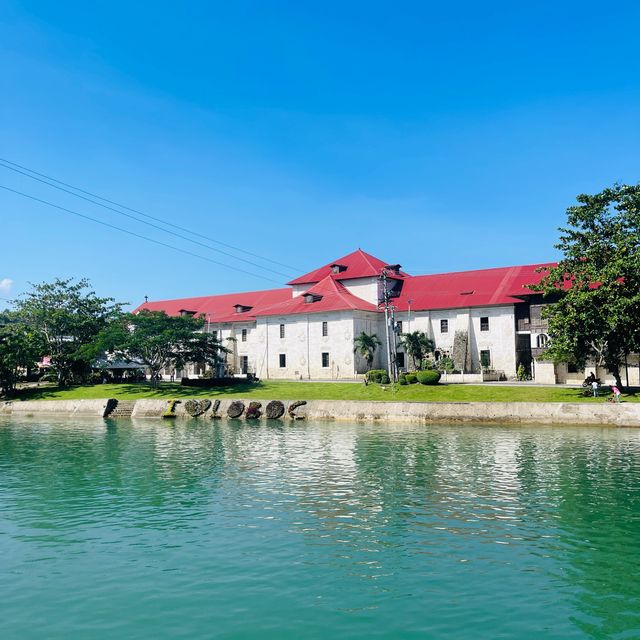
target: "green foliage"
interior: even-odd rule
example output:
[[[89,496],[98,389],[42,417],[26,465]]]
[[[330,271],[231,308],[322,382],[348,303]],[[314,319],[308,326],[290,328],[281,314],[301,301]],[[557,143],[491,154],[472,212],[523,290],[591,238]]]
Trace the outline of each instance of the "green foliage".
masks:
[[[382,344],[376,334],[368,334],[363,331],[354,339],[354,352],[364,358],[367,363],[367,367],[370,369],[374,359],[376,350]]]
[[[420,369],[427,353],[432,353],[435,348],[435,344],[433,340],[428,337],[426,333],[419,331],[403,334],[401,339],[401,343],[405,351],[411,358],[415,369]]]
[[[167,405],[167,407],[162,417],[165,418],[176,418],[175,412],[175,408],[177,404],[181,400],[173,399],[169,399]]]
[[[521,362],[518,366],[517,371],[517,379],[520,381],[525,381],[528,379],[528,375],[525,367]]]
[[[417,375],[412,373],[407,373],[405,377],[408,384],[415,384],[418,382],[417,377]]]
[[[405,374],[400,374],[398,378],[398,383],[403,386],[407,385],[408,384],[407,379]]]
[[[442,372],[451,373],[454,371],[455,367],[453,360],[449,357],[443,357],[436,362],[436,367],[438,371]]]
[[[573,362],[582,369],[589,359],[611,371],[621,387],[620,370],[626,354],[640,350],[640,223],[640,186],[617,185],[594,195],[578,195],[578,205],[567,208],[567,228],[562,228],[559,243],[555,246],[564,254],[557,267],[548,269],[540,284],[533,288],[546,294],[554,304],[547,307],[544,313],[549,322],[549,333],[551,340],[546,356],[557,362]]]
[[[0,315],[0,391],[5,395],[9,395],[15,390],[15,386],[21,374],[35,368],[35,364],[44,349],[40,336],[29,327],[23,324],[15,313],[5,312]]]
[[[376,370],[369,370],[366,375],[366,378],[368,382],[376,383],[380,383],[384,375],[388,378],[388,374],[386,370],[380,369]]]
[[[145,311],[135,314],[126,314],[106,328],[101,334],[98,342],[103,350],[108,351],[125,360],[142,362],[150,369],[153,380],[162,369],[171,367],[179,369],[189,362],[203,362],[213,367],[221,360],[221,354],[229,352],[213,334],[200,332],[204,325],[204,319],[187,316],[169,316],[161,311]]]
[[[32,285],[32,289],[21,299],[15,301],[16,314],[22,324],[37,336],[42,344],[41,355],[48,355],[57,374],[59,385],[64,386],[70,383],[74,377],[81,378],[89,372],[91,362],[97,354],[95,347],[95,340],[100,331],[120,315],[122,306],[111,298],[99,298],[89,288],[89,280],[83,279],[76,282],[72,279],[57,279],[53,282]]]
[[[438,383],[440,379],[441,375],[439,371],[433,370],[429,370],[425,371],[421,371],[417,373],[417,380],[420,384],[425,385],[434,385]]]

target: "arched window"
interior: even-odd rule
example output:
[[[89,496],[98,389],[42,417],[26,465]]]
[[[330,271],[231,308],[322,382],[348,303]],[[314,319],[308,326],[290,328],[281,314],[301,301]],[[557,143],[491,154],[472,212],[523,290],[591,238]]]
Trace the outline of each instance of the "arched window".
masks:
[[[538,348],[544,348],[547,346],[548,342],[548,336],[545,334],[539,334],[536,339],[536,343]]]

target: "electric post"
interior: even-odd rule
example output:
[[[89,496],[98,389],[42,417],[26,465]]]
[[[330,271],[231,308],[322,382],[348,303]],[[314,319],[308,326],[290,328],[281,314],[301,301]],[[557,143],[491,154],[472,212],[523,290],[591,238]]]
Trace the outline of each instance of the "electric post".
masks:
[[[386,343],[387,361],[388,365],[387,367],[389,378],[391,382],[395,381],[393,364],[391,354],[391,348],[389,326],[389,293],[387,283],[387,271],[385,266],[381,271],[381,275],[383,286],[383,298],[385,318],[385,329]]]

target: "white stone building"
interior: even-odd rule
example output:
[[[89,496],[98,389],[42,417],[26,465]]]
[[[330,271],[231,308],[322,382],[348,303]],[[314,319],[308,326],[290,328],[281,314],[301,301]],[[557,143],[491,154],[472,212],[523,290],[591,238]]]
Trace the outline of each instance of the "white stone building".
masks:
[[[227,358],[227,371],[232,374],[252,373],[261,378],[336,380],[357,378],[366,371],[366,362],[354,352],[354,338],[361,333],[376,334],[383,344],[376,352],[373,368],[388,368],[385,315],[382,302],[385,288],[390,292],[389,350],[392,362],[400,370],[407,370],[412,365],[400,345],[399,334],[420,330],[435,341],[435,357],[451,357],[460,373],[447,376],[450,382],[516,377],[518,365],[522,363],[537,383],[580,382],[593,370],[604,380],[609,381],[613,378],[603,369],[571,372],[568,367],[538,360],[547,340],[545,321],[541,317],[542,299],[526,286],[540,281],[539,265],[531,265],[410,277],[396,265],[391,265],[359,250],[289,282],[287,288],[144,303],[139,309],[162,310],[171,315],[186,314],[205,317],[207,331],[215,332],[230,352]],[[629,384],[638,384],[638,364],[636,355],[629,368]],[[201,374],[204,370],[196,365],[186,372],[176,372],[176,376]]]

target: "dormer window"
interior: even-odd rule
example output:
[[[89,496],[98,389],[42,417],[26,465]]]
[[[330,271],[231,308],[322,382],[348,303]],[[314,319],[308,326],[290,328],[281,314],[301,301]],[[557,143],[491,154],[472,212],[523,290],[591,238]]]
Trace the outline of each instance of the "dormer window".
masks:
[[[331,265],[330,266],[333,274],[338,274],[343,272],[347,270],[347,266],[335,263]]]
[[[470,295],[474,294],[475,290],[467,290],[469,291],[464,291],[460,292],[460,295]]]
[[[305,304],[311,304],[319,301],[323,298],[322,297],[321,295],[311,294],[312,293],[308,293],[303,295]]]
[[[235,306],[234,304],[235,312],[238,313],[244,313],[249,311],[254,307],[240,304],[236,304]]]
[[[392,265],[388,265],[384,267],[387,271],[391,272],[396,275],[400,275],[401,264],[394,264]]]
[[[181,309],[179,312],[180,316],[192,317],[195,316],[196,312],[191,310]]]

